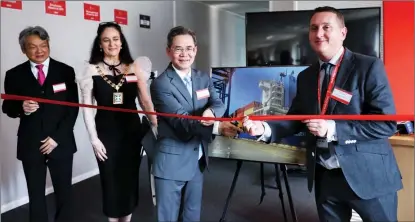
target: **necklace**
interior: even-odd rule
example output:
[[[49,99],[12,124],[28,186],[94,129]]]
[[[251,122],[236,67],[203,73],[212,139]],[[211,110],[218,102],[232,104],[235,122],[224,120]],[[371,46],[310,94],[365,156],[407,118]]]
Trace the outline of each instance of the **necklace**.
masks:
[[[113,71],[113,75],[116,76],[118,72],[118,74],[121,74],[121,71],[117,68],[116,67],[121,65],[121,61],[116,65],[111,65],[107,63],[103,60],[103,63],[108,66],[110,71]]]
[[[129,69],[129,65],[126,66],[125,72],[122,77],[118,84],[113,83],[112,81],[108,79],[99,66],[100,65],[96,65],[96,68],[98,72],[104,80],[105,81],[113,88],[117,91],[115,92],[113,92],[113,104],[116,105],[123,104],[123,93],[118,91],[121,87],[125,81],[125,77],[127,72]],[[122,72],[117,69],[119,72],[120,73]]]

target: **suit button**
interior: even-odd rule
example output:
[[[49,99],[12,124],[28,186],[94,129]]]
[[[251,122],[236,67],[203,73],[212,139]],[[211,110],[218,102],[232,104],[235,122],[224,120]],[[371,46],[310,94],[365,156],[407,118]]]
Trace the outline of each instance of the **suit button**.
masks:
[[[197,151],[197,148],[194,148],[194,151]]]
[[[44,91],[41,91],[41,94],[44,94]]]

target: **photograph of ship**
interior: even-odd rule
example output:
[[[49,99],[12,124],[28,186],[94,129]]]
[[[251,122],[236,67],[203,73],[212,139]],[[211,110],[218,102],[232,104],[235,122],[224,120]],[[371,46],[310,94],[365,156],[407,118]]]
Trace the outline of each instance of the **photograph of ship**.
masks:
[[[296,93],[296,82],[298,74],[308,66],[271,66],[269,67],[224,67],[212,68],[212,81],[220,97],[227,107],[226,117],[238,117],[250,115],[285,115],[287,112]],[[302,135],[300,134],[294,137],[285,139],[281,142],[296,146],[300,140],[296,137]],[[255,139],[245,133],[241,133],[238,137]],[[241,126],[240,121],[237,126]]]

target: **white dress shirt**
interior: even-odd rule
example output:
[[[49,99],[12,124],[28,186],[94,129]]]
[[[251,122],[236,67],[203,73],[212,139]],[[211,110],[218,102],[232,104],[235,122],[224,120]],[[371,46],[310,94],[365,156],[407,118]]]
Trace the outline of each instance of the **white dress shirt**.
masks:
[[[329,143],[333,141],[337,141],[336,130],[336,125],[334,120],[327,120],[328,129],[327,132],[325,144],[320,144],[320,146],[322,145],[329,148],[330,153],[330,157],[327,159],[323,159],[320,155],[319,157],[320,161],[319,163],[324,167],[328,169],[331,169],[340,168],[340,165],[337,157],[334,150],[334,147],[330,144]],[[265,129],[264,134],[257,140],[267,141],[271,138],[271,134],[272,134],[271,130],[269,126],[266,122],[263,122],[264,127]],[[336,53],[336,55],[328,62],[333,65],[337,65],[342,54],[344,50],[344,47],[340,47],[342,48]],[[320,60],[319,59],[320,69],[319,77],[320,79],[320,88],[323,81],[324,75],[324,70],[321,70],[321,66],[322,66],[324,62]]]
[[[38,73],[39,71],[37,67],[36,69],[36,65],[40,65],[29,60],[30,62],[31,70],[35,78],[38,79]],[[49,66],[50,60],[49,56],[43,63],[40,64],[43,64],[43,68],[42,69],[45,75],[45,79],[47,77]]]
[[[188,73],[186,73],[177,69],[172,65],[173,68],[179,76],[185,85],[186,85],[185,77],[186,78],[188,75],[190,78],[191,74],[191,68]],[[213,127],[213,129],[212,134],[219,135],[219,121],[215,121]],[[202,157],[203,153],[201,145],[199,147],[199,160]],[[191,97],[193,96],[192,94]],[[193,89],[192,90],[193,92]]]
[[[36,66],[40,64],[35,63],[30,60],[29,60],[32,73],[37,81],[38,77],[38,73],[39,71],[37,67]],[[45,76],[45,80],[46,78],[48,73],[50,58],[49,56],[42,64],[43,64],[42,70],[43,70]],[[29,115],[32,113],[25,112],[25,115]]]

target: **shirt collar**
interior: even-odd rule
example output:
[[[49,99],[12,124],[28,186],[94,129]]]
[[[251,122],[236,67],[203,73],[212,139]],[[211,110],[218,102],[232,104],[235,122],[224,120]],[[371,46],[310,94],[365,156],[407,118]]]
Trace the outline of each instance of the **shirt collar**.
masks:
[[[50,61],[50,57],[49,57],[42,63],[40,64],[43,64],[44,68],[48,68]],[[35,65],[40,65],[29,60],[30,62],[31,67],[34,68],[37,66]]]
[[[328,63],[332,64],[333,65],[337,65],[337,63],[338,63],[341,56],[344,50],[344,47],[341,47],[340,49],[335,55]],[[321,67],[325,62],[323,62],[323,61],[319,59],[320,69]]]
[[[188,73],[181,71],[174,67],[173,63],[172,66],[176,73],[179,75],[182,80],[184,80],[184,78],[188,76],[190,77],[191,73],[191,68]]]

